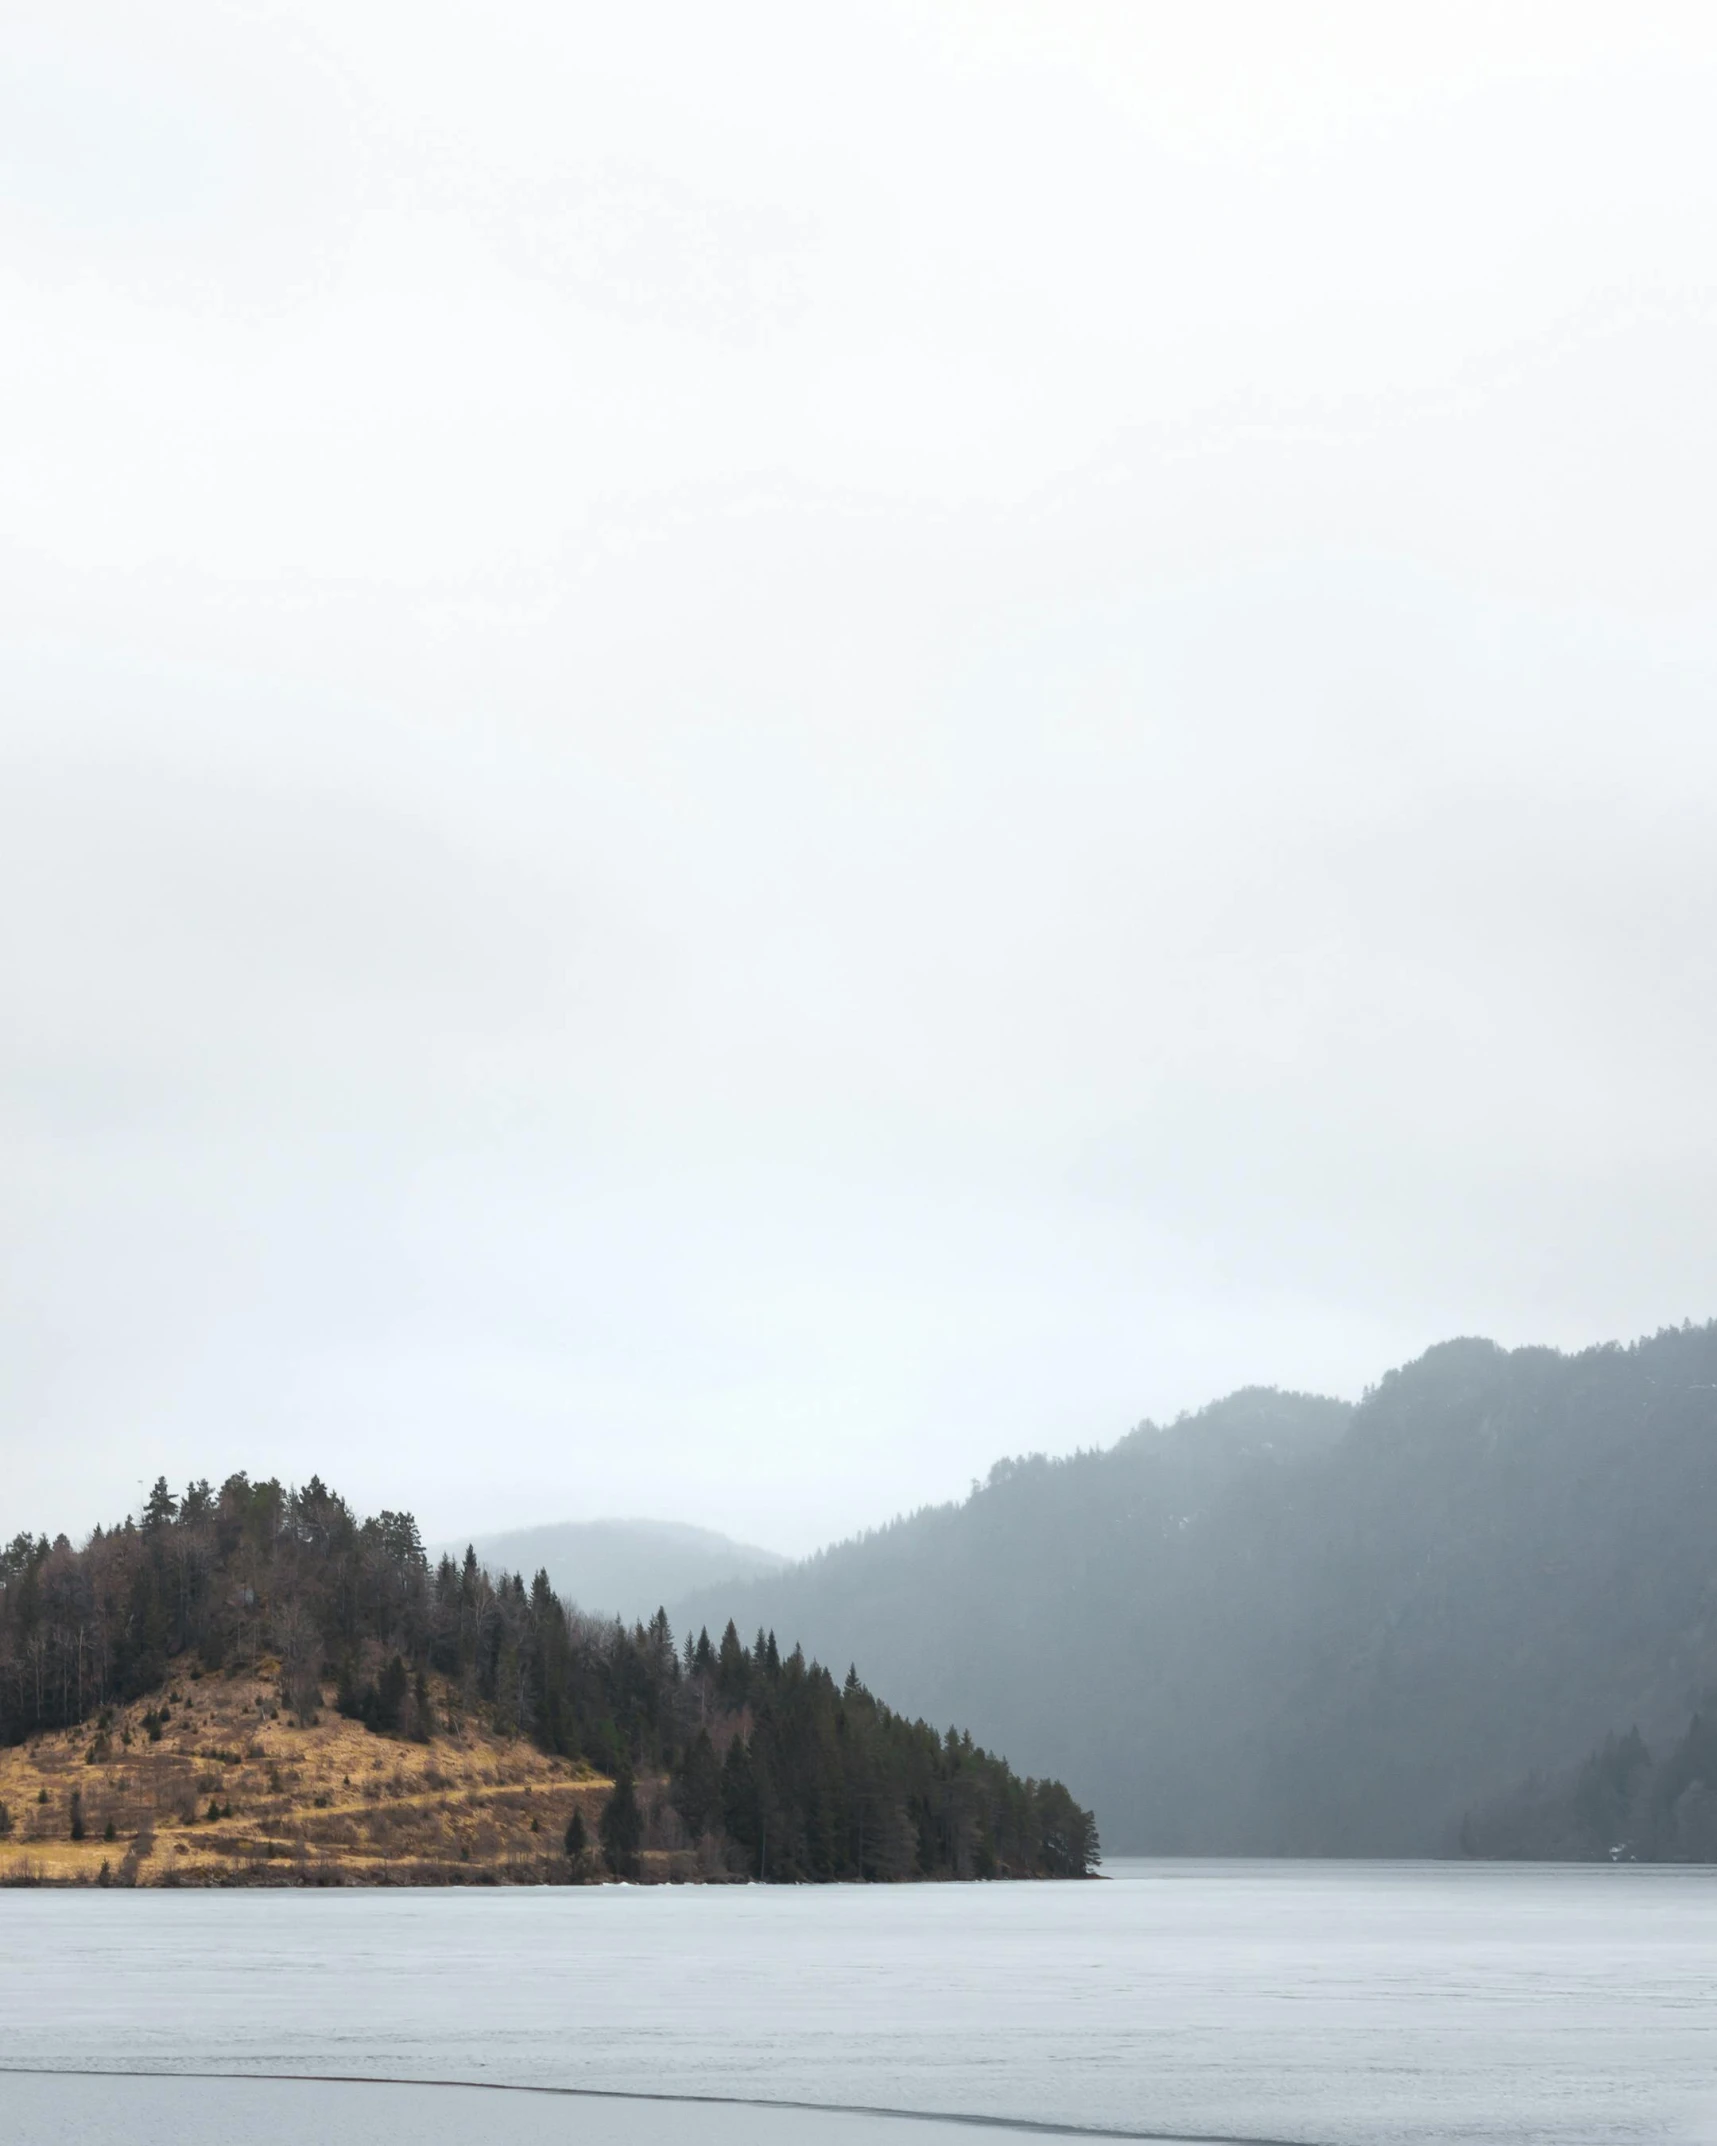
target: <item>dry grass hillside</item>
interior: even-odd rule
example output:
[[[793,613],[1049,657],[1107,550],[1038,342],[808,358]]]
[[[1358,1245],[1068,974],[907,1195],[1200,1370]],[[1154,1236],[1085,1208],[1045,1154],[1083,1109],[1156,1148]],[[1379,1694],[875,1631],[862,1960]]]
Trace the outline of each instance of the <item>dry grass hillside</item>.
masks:
[[[612,1784],[583,1765],[546,1756],[522,1740],[501,1738],[453,1713],[448,1691],[431,1689],[437,1718],[448,1725],[427,1744],[373,1733],[323,1704],[304,1725],[280,1706],[278,1665],[267,1660],[233,1673],[205,1673],[187,1661],[177,1665],[164,1691],[104,1716],[105,1724],[45,1734],[0,1754],[0,1882],[167,1885],[294,1884],[568,1883],[604,1875],[595,1847],[597,1821]],[[710,1876],[690,1849],[665,1844],[678,1830],[654,1783],[638,1784],[649,1825],[642,1875],[656,1882]],[[562,1845],[573,1809],[581,1811],[592,1850],[575,1870]]]

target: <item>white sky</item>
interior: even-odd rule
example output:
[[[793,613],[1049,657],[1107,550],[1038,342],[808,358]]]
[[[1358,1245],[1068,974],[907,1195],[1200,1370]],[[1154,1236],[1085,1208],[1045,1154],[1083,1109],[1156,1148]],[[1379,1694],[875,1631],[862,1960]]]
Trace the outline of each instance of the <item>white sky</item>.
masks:
[[[324,1473],[363,1505],[411,1503],[430,1534],[619,1511],[701,1520],[793,1551],[963,1485],[1002,1452],[1096,1442],[1252,1379],[1348,1392],[1453,1331],[1578,1343],[1717,1312],[1717,583],[1717,12],[1686,7],[1019,5],[132,5],[10,7],[0,57],[0,1533],[113,1518],[155,1473]]]

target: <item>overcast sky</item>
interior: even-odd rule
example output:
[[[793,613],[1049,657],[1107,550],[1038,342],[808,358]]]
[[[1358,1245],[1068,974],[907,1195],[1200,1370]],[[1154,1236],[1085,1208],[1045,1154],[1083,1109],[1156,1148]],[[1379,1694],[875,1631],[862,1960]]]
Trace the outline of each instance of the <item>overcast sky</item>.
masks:
[[[1348,1393],[1453,1332],[1573,1345],[1717,1313],[1717,127],[1717,13],[1687,7],[974,4],[221,4],[9,6],[0,65],[0,1534],[113,1519],[155,1474],[324,1474],[363,1506],[412,1505],[429,1534],[622,1512],[704,1521],[793,1552],[963,1487],[1003,1452],[1092,1444],[1254,1380]]]

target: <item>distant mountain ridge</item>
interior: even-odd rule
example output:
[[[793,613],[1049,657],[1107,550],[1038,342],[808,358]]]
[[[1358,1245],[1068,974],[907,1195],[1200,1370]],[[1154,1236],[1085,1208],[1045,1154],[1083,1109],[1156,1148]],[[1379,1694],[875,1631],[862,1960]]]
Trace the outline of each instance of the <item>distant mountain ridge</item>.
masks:
[[[678,1625],[768,1627],[834,1661],[864,1660],[901,1705],[934,1721],[962,1719],[1025,1767],[1064,1777],[1118,1852],[1412,1854],[1456,1851],[1461,1818],[1533,1772],[1571,1768],[1614,1727],[1673,1742],[1717,1679],[1717,1324],[1569,1354],[1456,1339],[1389,1375],[1358,1404],[1252,1388],[1169,1426],[1143,1425],[1107,1451],[1000,1463],[964,1503],[924,1511],[767,1578],[705,1589],[671,1607]]]
[[[528,1576],[545,1569],[556,1592],[588,1614],[618,1617],[628,1624],[647,1621],[657,1608],[696,1589],[743,1582],[784,1569],[789,1560],[774,1551],[736,1541],[716,1531],[682,1523],[634,1519],[557,1522],[432,1545],[432,1556],[445,1552],[459,1559],[470,1542],[482,1564],[494,1571],[520,1571]]]

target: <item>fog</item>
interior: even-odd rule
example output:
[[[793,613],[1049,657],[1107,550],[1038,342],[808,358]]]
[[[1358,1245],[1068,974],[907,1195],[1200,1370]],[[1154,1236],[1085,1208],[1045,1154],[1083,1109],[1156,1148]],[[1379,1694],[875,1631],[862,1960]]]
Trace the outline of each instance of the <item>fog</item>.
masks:
[[[1717,28],[1690,8],[1446,7],[1412,21],[1363,8],[945,5],[606,9],[363,4],[93,8],[9,9],[0,104],[0,1535],[111,1521],[155,1474],[324,1474],[362,1507],[412,1505],[429,1537],[620,1512],[700,1522],[793,1552],[963,1487],[1004,1451],[1069,1450],[1257,1380],[1347,1395],[1447,1333],[1578,1344],[1717,1310],[1714,956]]]

